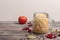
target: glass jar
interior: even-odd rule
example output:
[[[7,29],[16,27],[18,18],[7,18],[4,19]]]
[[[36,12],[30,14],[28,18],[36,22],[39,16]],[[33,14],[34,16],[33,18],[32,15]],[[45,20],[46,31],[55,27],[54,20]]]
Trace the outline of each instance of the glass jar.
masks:
[[[33,21],[33,32],[36,33],[41,33],[39,34],[47,33],[48,32],[49,26],[48,21],[49,21],[48,17],[48,13],[40,12],[38,12],[34,14]]]

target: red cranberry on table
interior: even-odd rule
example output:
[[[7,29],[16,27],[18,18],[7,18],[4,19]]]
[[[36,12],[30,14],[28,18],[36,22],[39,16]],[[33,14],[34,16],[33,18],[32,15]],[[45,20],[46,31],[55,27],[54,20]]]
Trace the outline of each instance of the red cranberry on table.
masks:
[[[31,21],[27,23],[28,25],[27,26],[31,27],[32,25]]]
[[[28,30],[29,28],[30,27],[25,27],[21,30]]]
[[[57,38],[57,36],[53,36],[53,38]]]
[[[60,37],[60,32],[58,32],[58,37]]]
[[[45,37],[51,39],[56,38],[58,37],[52,34],[47,34]]]
[[[25,27],[21,30],[27,30],[25,31],[31,32],[31,29],[29,27]]]
[[[46,38],[52,39],[52,34],[48,34],[47,33]]]
[[[31,29],[28,29],[28,32],[31,32]]]
[[[60,33],[58,36],[60,37]]]

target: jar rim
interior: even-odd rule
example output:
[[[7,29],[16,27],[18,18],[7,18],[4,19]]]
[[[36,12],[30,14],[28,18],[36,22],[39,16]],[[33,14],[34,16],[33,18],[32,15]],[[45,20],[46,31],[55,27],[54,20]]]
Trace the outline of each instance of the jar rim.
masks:
[[[35,15],[40,13],[41,14],[46,14],[48,18],[48,15],[49,17],[48,13],[44,12],[35,12],[34,15],[35,18]]]

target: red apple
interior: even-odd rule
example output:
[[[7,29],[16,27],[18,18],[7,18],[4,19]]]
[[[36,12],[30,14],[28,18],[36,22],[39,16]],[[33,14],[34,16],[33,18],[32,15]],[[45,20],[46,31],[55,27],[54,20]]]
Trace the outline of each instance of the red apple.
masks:
[[[27,21],[27,17],[25,16],[19,16],[18,21],[20,24],[25,24]]]

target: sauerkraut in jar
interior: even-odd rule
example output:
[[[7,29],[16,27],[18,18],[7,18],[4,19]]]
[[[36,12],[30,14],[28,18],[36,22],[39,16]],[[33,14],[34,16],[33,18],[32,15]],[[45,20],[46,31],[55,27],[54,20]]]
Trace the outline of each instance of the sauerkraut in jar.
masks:
[[[41,13],[43,12],[38,13],[40,12],[34,14],[33,25],[33,32],[42,34],[43,33],[47,33],[49,28],[48,25],[48,14],[46,13]]]

